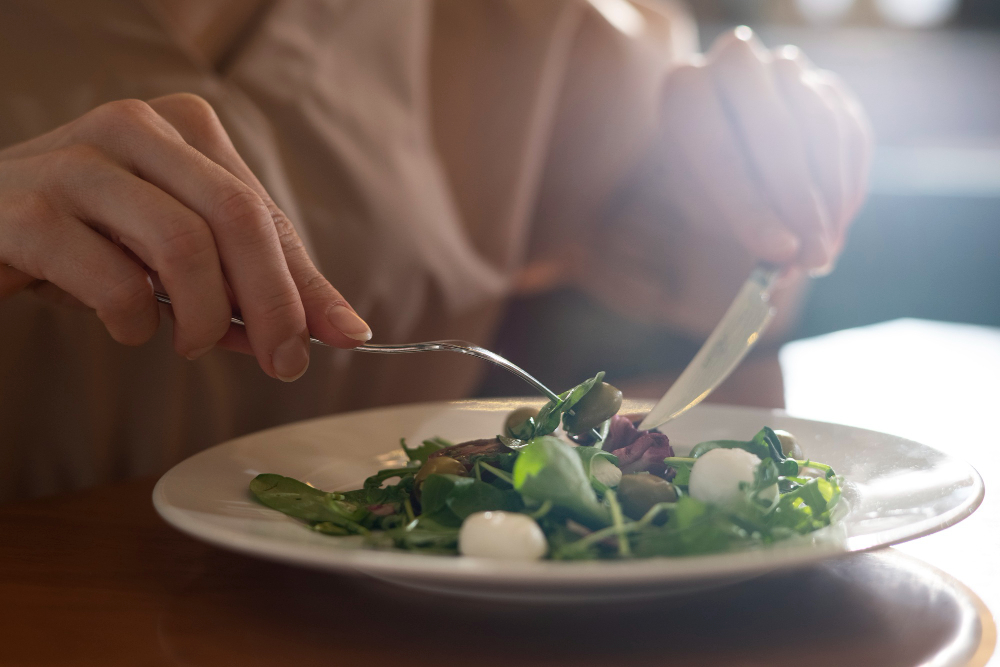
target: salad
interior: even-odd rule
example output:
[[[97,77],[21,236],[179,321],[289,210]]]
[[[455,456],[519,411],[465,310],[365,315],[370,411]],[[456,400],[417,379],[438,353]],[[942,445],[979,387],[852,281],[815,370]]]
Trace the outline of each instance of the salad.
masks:
[[[359,536],[367,546],[425,553],[530,560],[620,559],[707,554],[754,547],[810,533],[831,524],[831,512],[841,498],[841,480],[828,465],[805,459],[792,434],[765,427],[748,440],[718,440],[699,443],[684,457],[676,457],[666,434],[637,430],[637,416],[619,414],[623,395],[599,374],[546,403],[541,409],[521,408],[509,414],[501,435],[455,444],[437,437],[412,448],[402,441],[408,465],[378,471],[353,491],[325,492],[300,481],[275,474],[260,474],[251,481],[250,491],[264,505],[306,522],[309,529],[333,536]]]

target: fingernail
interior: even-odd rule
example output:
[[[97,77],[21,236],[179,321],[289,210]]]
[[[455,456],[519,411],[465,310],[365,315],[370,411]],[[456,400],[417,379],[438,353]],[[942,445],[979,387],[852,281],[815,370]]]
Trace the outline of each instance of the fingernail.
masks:
[[[372,333],[368,325],[352,310],[346,306],[341,304],[337,304],[330,309],[327,316],[331,324],[347,337],[363,342],[372,339]]]
[[[836,262],[836,252],[833,246],[833,242],[823,237],[821,243],[823,258],[821,264],[809,271],[809,275],[814,278],[823,277],[830,274],[834,270]]]
[[[824,266],[817,268],[809,270],[808,274],[810,278],[820,278],[824,277],[828,275],[833,271],[835,267],[833,261]]]
[[[187,359],[193,361],[201,357],[211,350],[215,346],[208,346],[190,351],[185,355]]]
[[[309,360],[309,353],[307,344],[300,336],[294,336],[277,347],[272,354],[272,362],[276,376],[283,381],[291,382],[302,376],[308,368]]]

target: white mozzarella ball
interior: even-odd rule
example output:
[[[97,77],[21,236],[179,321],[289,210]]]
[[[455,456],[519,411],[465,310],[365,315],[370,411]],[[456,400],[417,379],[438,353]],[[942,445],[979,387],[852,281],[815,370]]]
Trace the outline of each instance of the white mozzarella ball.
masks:
[[[590,471],[592,476],[598,481],[608,487],[617,487],[621,480],[622,476],[622,472],[620,468],[607,458],[603,456],[595,456],[591,462]]]
[[[464,520],[459,533],[459,549],[462,554],[468,556],[512,560],[536,560],[542,558],[547,551],[547,542],[544,534],[536,522],[528,515],[499,511],[487,511],[472,514]]]
[[[709,451],[697,459],[692,468],[689,483],[689,494],[697,500],[717,505],[729,505],[739,500],[744,495],[739,486],[741,482],[752,484],[754,480],[754,474],[761,461],[757,456],[741,449],[729,449],[717,448]]]

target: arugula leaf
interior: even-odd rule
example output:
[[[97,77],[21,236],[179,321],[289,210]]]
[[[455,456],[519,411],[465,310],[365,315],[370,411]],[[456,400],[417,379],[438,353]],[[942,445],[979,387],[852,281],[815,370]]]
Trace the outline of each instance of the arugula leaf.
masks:
[[[513,434],[517,439],[529,441],[553,433],[558,427],[563,415],[574,407],[595,385],[602,381],[605,374],[602,370],[594,377],[559,395],[557,399],[551,400],[542,407],[536,417],[530,418],[517,428]]]
[[[607,508],[600,504],[579,455],[574,452],[574,448],[554,436],[545,436],[535,439],[522,450],[515,463],[513,473],[514,488],[526,497],[540,503],[549,501],[555,506],[567,511],[582,523],[591,527],[609,525],[611,519]]]
[[[660,555],[672,556],[693,555],[726,551],[735,543],[745,536],[745,532],[738,528],[725,513],[714,507],[701,502],[689,496],[681,496],[671,511],[669,520],[662,527],[651,523],[646,529],[635,534],[633,544],[636,555],[644,557]]]
[[[773,430],[766,426],[753,437],[753,442],[766,449],[768,453],[766,454],[776,462],[784,461],[787,457],[784,454],[779,439]],[[765,456],[758,456],[763,459]]]
[[[799,464],[782,453],[780,441],[774,431],[768,427],[764,427],[750,441],[726,440],[707,441],[698,444],[691,450],[690,457],[696,459],[715,448],[731,449],[738,448],[750,452],[762,460],[770,458],[775,462],[780,473],[785,476],[794,476],[798,474]]]
[[[623,516],[614,493],[593,477],[592,468],[600,458],[617,465],[617,457],[597,447],[573,447],[548,434],[526,441],[507,439],[508,447],[470,458],[475,476],[430,475],[422,486],[418,516],[414,511],[416,465],[449,442],[434,438],[411,450],[403,443],[412,465],[380,471],[365,480],[362,488],[342,493],[328,493],[282,475],[259,474],[250,484],[250,490],[263,504],[310,523],[311,530],[335,536],[362,535],[369,547],[391,547],[432,554],[457,554],[459,529],[465,516],[485,510],[531,511],[549,540],[549,556],[555,559],[588,559],[694,555],[767,544],[796,535],[805,535],[832,523],[832,511],[841,498],[841,479],[825,464],[794,460],[782,454],[777,436],[766,426],[749,441],[724,440],[699,443],[688,457],[667,457],[663,462],[677,471],[673,484],[685,487],[697,457],[716,448],[741,448],[762,458],[751,484],[744,484],[745,500],[732,506],[716,507],[683,495],[674,502],[658,504],[637,521]],[[552,401],[548,411],[532,429],[553,427],[601,375]],[[825,477],[798,476],[805,466],[824,470]],[[776,485],[780,495],[767,502],[760,492]]]
[[[404,438],[400,440],[401,445],[408,458],[412,462],[418,462],[422,464],[426,462],[430,455],[439,450],[453,445],[453,443],[438,437],[429,439],[424,440],[421,445],[413,448],[408,447]]]
[[[421,517],[405,526],[367,535],[367,543],[375,548],[393,546],[402,549],[430,554],[453,555],[458,554],[458,541],[459,527],[443,525],[427,517]]]

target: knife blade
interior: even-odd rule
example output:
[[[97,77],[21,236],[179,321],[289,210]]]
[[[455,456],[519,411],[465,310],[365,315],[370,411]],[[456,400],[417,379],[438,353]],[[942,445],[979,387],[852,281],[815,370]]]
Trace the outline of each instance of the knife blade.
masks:
[[[682,414],[702,401],[730,374],[758,340],[774,314],[770,301],[770,292],[782,269],[773,265],[761,263],[756,266],[719,323],[684,371],[639,425],[639,429],[646,430],[659,427]]]

